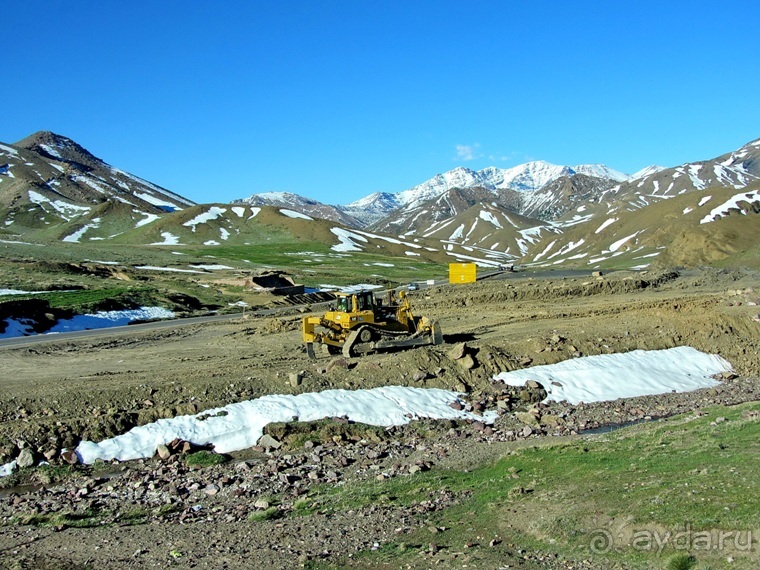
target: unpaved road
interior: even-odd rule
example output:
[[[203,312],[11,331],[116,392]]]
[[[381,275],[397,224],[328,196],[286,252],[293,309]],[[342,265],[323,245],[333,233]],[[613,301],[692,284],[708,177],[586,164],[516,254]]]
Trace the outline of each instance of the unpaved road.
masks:
[[[687,410],[710,402],[727,403],[757,399],[757,378],[760,374],[760,339],[758,275],[744,272],[707,270],[678,273],[620,273],[598,278],[533,279],[526,275],[412,293],[416,313],[437,318],[442,324],[446,345],[368,356],[347,364],[326,355],[312,363],[300,340],[300,315],[255,317],[146,331],[137,329],[94,338],[64,339],[0,351],[3,369],[0,379],[0,464],[17,456],[22,446],[53,458],[82,439],[97,441],[160,418],[190,413],[267,394],[400,384],[455,389],[486,399],[493,391],[492,376],[501,371],[557,362],[575,356],[688,345],[730,360],[739,378],[708,395],[647,398],[613,412],[606,406],[590,407],[584,414],[569,412],[574,428]],[[173,462],[164,467],[148,461],[118,467],[117,480],[132,488],[153,486],[158,504],[175,496],[185,508],[147,517],[145,524],[126,527],[115,513],[104,527],[62,530],[12,524],[0,527],[0,568],[72,568],[101,566],[116,559],[119,567],[164,567],[243,568],[254,558],[261,567],[293,568],[319,558],[335,561],[394,535],[397,529],[414,525],[421,514],[406,510],[365,510],[327,520],[318,516],[252,524],[248,519],[256,497],[287,491],[294,484],[277,476],[278,470],[303,467],[287,464],[305,450],[298,450],[272,473],[256,454],[239,454],[238,459],[255,458],[241,469],[228,464],[195,473]],[[119,495],[120,482],[105,497],[108,477],[73,483],[90,489],[82,494],[75,488],[51,497],[42,492],[2,494],[0,509],[6,523],[18,522],[19,516],[73,508],[97,494],[95,508],[126,501],[143,510],[156,507],[145,495]],[[494,446],[494,437],[509,446],[506,423],[496,435],[476,433],[462,445],[445,440],[450,426],[441,426],[439,444],[448,450],[422,459],[433,464],[468,465],[490,458],[507,448]],[[367,455],[365,449],[332,450],[328,444],[320,461],[338,466],[323,471],[338,478],[362,477],[388,450]],[[399,431],[396,451],[401,471],[419,459],[417,436]],[[201,496],[219,502],[220,511],[191,512],[194,496],[211,484],[210,477],[228,481]],[[577,562],[547,561],[515,556],[511,567],[584,567]],[[467,370],[449,356],[453,345],[465,341],[474,355],[476,366]],[[303,372],[303,384],[295,387],[288,382],[290,372]],[[190,489],[190,499],[179,494],[177,480]],[[456,498],[441,497],[441,507]],[[306,470],[295,475],[308,482]]]

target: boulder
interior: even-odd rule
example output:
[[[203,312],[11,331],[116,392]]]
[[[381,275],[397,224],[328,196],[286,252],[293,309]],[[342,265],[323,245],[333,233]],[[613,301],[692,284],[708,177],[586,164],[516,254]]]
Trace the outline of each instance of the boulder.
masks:
[[[448,353],[449,357],[453,360],[458,360],[464,357],[467,352],[468,348],[466,343],[457,343]]]
[[[26,468],[34,466],[36,462],[35,453],[28,447],[23,448],[16,459],[18,468]]]
[[[267,434],[265,434],[258,440],[257,445],[267,449],[276,449],[280,448],[282,444],[278,440]]]
[[[168,447],[164,444],[159,444],[156,449],[156,453],[160,459],[165,460],[166,460],[171,456],[171,452]]]
[[[528,412],[515,412],[515,417],[523,423],[529,426],[539,426],[539,421],[535,414]]]

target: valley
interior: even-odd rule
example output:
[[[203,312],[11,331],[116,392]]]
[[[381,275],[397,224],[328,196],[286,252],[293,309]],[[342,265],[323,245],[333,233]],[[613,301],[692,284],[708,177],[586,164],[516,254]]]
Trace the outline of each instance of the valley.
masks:
[[[80,339],[63,337],[26,347],[0,349],[4,365],[14,373],[3,376],[0,409],[2,462],[18,453],[18,443],[52,457],[55,470],[40,468],[20,471],[2,482],[13,489],[0,495],[0,543],[7,568],[70,568],[118,560],[121,568],[187,564],[197,567],[244,567],[254,556],[273,568],[343,568],[501,566],[524,568],[663,568],[668,559],[618,544],[614,551],[588,552],[591,528],[620,533],[677,520],[702,520],[710,508],[693,502],[652,514],[589,489],[585,496],[565,495],[568,511],[542,502],[562,490],[560,480],[529,473],[531,460],[521,449],[543,454],[570,453],[578,444],[614,455],[618,446],[656,438],[654,430],[679,432],[684,445],[702,446],[701,432],[710,426],[682,432],[693,418],[732,417],[726,425],[754,429],[752,403],[760,398],[760,330],[756,273],[750,270],[701,269],[658,272],[618,272],[598,277],[589,274],[553,278],[522,273],[466,285],[447,285],[412,293],[416,310],[442,322],[445,344],[353,359],[323,355],[310,362],[300,337],[301,309],[288,309],[283,314],[148,330],[123,330]],[[229,454],[222,465],[192,466],[178,450],[165,458],[71,467],[57,457],[83,438],[96,441],[147,423],[275,393],[293,394],[337,388],[354,389],[388,385],[452,389],[501,412],[492,429],[470,422],[426,421],[388,430],[331,420],[311,425],[273,426],[268,433],[283,444],[279,449],[260,447]],[[505,387],[493,381],[494,374],[591,355],[677,347],[687,346],[728,359],[735,372],[714,388],[598,404],[522,404],[514,392],[511,409],[494,407]],[[745,532],[758,527],[754,494],[742,495],[742,510],[730,522],[700,523],[699,530],[734,526]],[[646,422],[617,439],[577,434],[594,427],[678,416],[674,423]],[[731,568],[754,568],[757,550],[733,549]],[[701,563],[721,567],[725,552],[694,552]],[[473,357],[473,366],[463,367],[452,354],[462,342]],[[740,447],[728,447],[723,465],[741,467]],[[707,464],[713,484],[724,485],[722,466]],[[534,407],[542,421],[525,425],[523,412]],[[628,509],[633,519],[613,523],[615,509]],[[663,457],[661,480],[675,483],[682,474],[669,474]],[[603,516],[582,509],[588,499]],[[289,379],[294,371],[304,379],[297,387]],[[468,514],[479,500],[481,517]],[[632,484],[622,470],[618,485]],[[726,501],[705,488],[709,500]],[[571,511],[575,535],[565,525]],[[743,486],[754,476],[742,470]],[[514,513],[502,521],[501,508]]]
[[[66,137],[44,131],[0,148],[0,354],[0,536],[0,568],[51,570],[108,566],[222,568],[360,568],[749,569],[758,567],[758,444],[760,432],[760,231],[760,140],[711,159],[670,167],[652,167],[630,176],[596,165],[557,166],[539,160],[505,170],[456,168],[406,190],[375,193],[345,205],[328,205],[292,193],[266,192],[226,204],[197,203],[108,164]],[[336,417],[268,423],[257,443],[223,453],[188,437],[163,442],[141,459],[83,462],[80,447],[187,417],[208,426],[230,414],[225,407],[275,395],[316,397],[392,386],[449,391],[459,399],[445,406],[475,417],[434,420],[425,418],[388,428]],[[444,344],[350,358],[325,354],[309,360],[301,334],[302,317],[321,313],[330,291],[345,288],[409,290],[416,314],[436,319],[442,326]],[[673,387],[668,391],[602,401],[553,401],[547,396],[562,383],[550,379],[509,386],[496,376],[607,355],[634,355],[680,348],[698,351],[727,364],[698,389],[684,392],[665,369],[648,374]],[[130,311],[140,320],[171,319],[71,335],[56,334],[61,323]],[[449,263],[476,263],[479,281],[448,285]],[[688,549],[661,539],[688,532]],[[640,533],[657,539],[657,548],[641,548]],[[713,546],[714,535],[738,539]]]

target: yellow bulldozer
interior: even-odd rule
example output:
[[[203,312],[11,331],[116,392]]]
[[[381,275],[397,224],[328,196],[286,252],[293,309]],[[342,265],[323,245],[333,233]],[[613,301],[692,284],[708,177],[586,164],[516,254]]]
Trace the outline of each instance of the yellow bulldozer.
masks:
[[[397,298],[393,291],[389,291],[384,302],[378,299],[369,290],[355,293],[338,293],[334,305],[322,316],[305,316],[302,321],[302,333],[309,357],[315,359],[314,343],[322,343],[330,354],[343,354],[346,358],[388,349],[440,344],[444,341],[440,328],[435,320],[413,315],[411,303],[405,291],[400,291]],[[317,331],[320,326],[323,330]]]

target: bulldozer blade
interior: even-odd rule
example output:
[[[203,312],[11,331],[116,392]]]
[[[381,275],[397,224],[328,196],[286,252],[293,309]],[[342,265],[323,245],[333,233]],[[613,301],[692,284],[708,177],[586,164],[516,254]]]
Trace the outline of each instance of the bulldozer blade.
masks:
[[[316,357],[315,352],[313,347],[313,343],[306,343],[306,347],[307,353],[310,359],[316,359]]]

